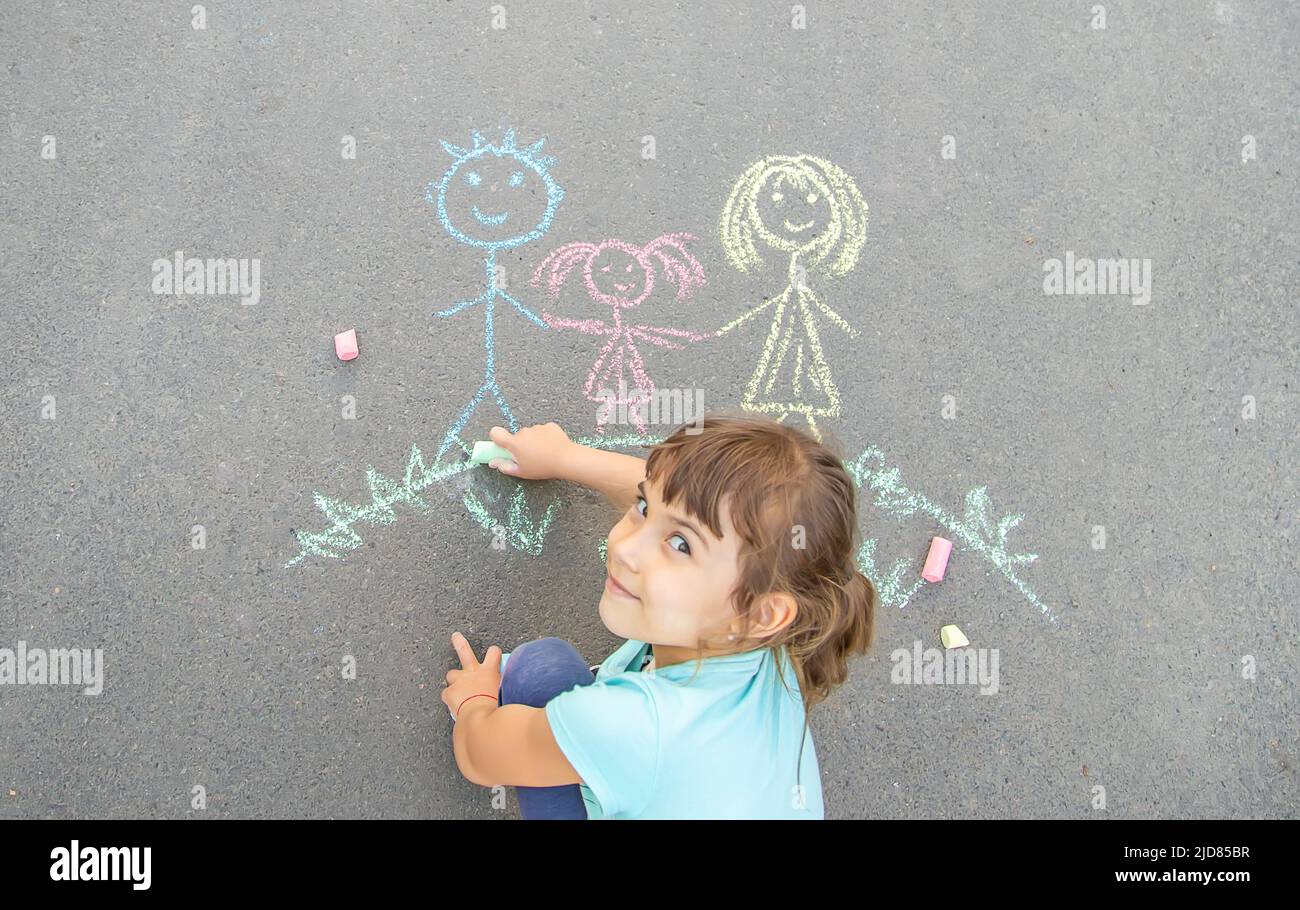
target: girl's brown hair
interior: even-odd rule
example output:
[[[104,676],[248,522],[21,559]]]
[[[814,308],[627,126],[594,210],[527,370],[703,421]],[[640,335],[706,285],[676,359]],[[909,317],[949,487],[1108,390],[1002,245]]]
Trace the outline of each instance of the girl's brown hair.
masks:
[[[865,652],[871,645],[877,596],[871,581],[858,570],[855,560],[857,529],[856,496],[852,481],[840,458],[806,433],[765,418],[705,416],[701,424],[687,424],[653,447],[646,464],[646,477],[660,486],[664,503],[678,504],[722,538],[721,507],[725,497],[731,523],[742,541],[738,582],[732,593],[733,604],[743,623],[739,639],[716,642],[700,637],[697,650],[739,652],[764,647],[773,651],[783,685],[789,689],[780,657],[784,647],[798,682],[806,712],[847,679],[849,657]],[[797,603],[796,617],[790,624],[771,636],[750,638],[754,602],[767,592],[787,592]]]

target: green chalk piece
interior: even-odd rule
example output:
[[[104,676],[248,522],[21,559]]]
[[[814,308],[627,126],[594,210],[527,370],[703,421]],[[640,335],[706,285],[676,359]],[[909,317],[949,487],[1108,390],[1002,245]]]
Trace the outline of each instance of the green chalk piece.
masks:
[[[485,464],[496,458],[508,461],[513,461],[513,457],[509,451],[489,441],[476,441],[469,460],[474,463]]]

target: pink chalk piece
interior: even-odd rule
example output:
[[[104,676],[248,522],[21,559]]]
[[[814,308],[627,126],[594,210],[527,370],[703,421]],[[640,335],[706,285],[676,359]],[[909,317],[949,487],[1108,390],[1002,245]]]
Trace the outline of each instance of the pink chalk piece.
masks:
[[[951,541],[941,537],[933,537],[931,545],[922,572],[922,577],[927,581],[933,583],[941,581],[944,577],[950,553],[953,545]]]
[[[336,354],[341,361],[348,361],[354,359],[358,356],[358,344],[355,330],[350,330],[337,334],[334,339]]]

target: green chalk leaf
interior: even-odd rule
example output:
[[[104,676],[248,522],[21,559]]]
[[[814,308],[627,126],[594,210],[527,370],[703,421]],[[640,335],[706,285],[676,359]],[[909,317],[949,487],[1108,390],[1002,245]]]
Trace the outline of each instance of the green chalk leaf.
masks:
[[[1006,515],[999,523],[998,528],[998,539],[1005,542],[1008,533],[1022,521],[1024,515],[1015,514]]]
[[[965,523],[970,530],[980,533],[987,539],[993,539],[994,533],[990,516],[990,505],[986,487],[980,487],[969,491],[966,498]]]
[[[349,541],[356,540],[347,548],[354,548],[360,544],[361,540],[349,527],[353,522],[363,518],[362,511],[345,502],[316,493],[314,498],[317,506],[332,523],[332,527],[326,530],[325,534],[334,535],[338,533],[346,536],[343,538]]]
[[[429,511],[429,505],[408,487],[397,483],[370,467],[367,473],[367,480],[370,486],[375,507],[385,511],[389,517],[384,523],[389,523],[392,519],[393,511],[390,505],[397,502],[403,502],[421,511]]]
[[[434,481],[433,475],[429,468],[424,461],[418,445],[412,445],[404,477],[404,482],[407,489],[414,491],[418,491],[423,489]]]

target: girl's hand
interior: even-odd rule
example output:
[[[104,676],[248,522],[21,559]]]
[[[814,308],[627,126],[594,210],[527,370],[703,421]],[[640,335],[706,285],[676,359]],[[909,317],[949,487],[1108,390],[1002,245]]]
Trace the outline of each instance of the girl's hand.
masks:
[[[501,682],[500,670],[502,651],[497,645],[489,647],[481,664],[476,659],[473,650],[464,636],[457,632],[452,635],[451,640],[463,669],[452,669],[446,674],[447,686],[442,693],[442,699],[455,721],[460,705],[472,696],[487,695],[498,705]]]
[[[561,467],[576,446],[555,422],[523,428],[513,434],[503,427],[493,427],[489,434],[491,441],[510,452],[514,460],[513,464],[502,459],[491,459],[489,466],[509,475],[525,479],[542,480],[553,479],[561,476]]]

